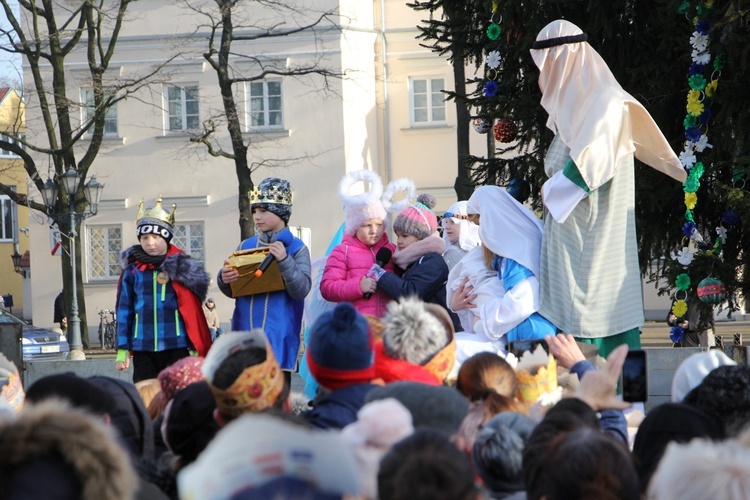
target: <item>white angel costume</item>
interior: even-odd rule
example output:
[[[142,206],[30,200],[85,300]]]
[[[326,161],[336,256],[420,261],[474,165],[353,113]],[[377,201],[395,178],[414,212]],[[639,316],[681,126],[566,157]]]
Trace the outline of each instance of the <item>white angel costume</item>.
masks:
[[[644,318],[635,226],[634,175],[634,157],[679,181],[685,181],[686,174],[674,152],[645,108],[621,87],[600,55],[586,42],[587,37],[580,28],[567,21],[557,20],[543,28],[532,47],[531,55],[540,72],[539,84],[543,94],[541,104],[548,113],[547,127],[556,133],[545,160],[545,171],[550,178],[542,188],[543,200],[548,213],[545,217],[540,270],[541,286],[539,312],[565,332],[583,339],[598,339],[622,334],[635,342]],[[610,348],[602,350],[600,344],[600,353],[606,356]]]
[[[458,311],[465,332],[456,335],[458,357],[484,350],[504,353],[508,341],[540,338],[556,332],[556,327],[538,313],[539,274],[539,260],[542,237],[542,225],[537,217],[504,190],[496,186],[484,186],[477,189],[470,199],[467,206],[468,213],[480,215],[479,233],[483,244],[495,255],[491,269],[487,269],[481,248],[472,250],[449,275],[447,286],[447,303],[464,278],[468,277],[477,296],[474,302],[477,308]]]

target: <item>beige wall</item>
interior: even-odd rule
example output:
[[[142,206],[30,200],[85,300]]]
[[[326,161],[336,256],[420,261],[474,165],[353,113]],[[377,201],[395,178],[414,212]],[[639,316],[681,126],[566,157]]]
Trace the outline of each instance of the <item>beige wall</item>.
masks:
[[[15,272],[11,257],[18,245],[19,254],[23,255],[29,248],[29,240],[28,233],[18,231],[29,226],[29,212],[27,208],[19,205],[14,205],[17,212],[17,225],[15,235],[16,241],[10,242],[0,242],[0,295],[12,294],[14,302],[13,311],[18,316],[23,316],[24,304],[24,288],[22,275]],[[0,131],[4,132],[23,133],[25,125],[22,102],[18,94],[10,89],[0,104]],[[20,193],[27,193],[26,176],[22,162],[18,159],[8,159],[3,156],[0,160],[0,180],[3,184],[15,187],[16,191]]]

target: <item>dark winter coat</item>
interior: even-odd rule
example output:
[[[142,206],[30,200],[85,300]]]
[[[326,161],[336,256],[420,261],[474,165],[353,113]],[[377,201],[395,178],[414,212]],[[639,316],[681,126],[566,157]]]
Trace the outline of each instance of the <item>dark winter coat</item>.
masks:
[[[456,331],[462,331],[459,318],[446,307],[446,284],[449,272],[448,267],[442,256],[445,246],[443,239],[438,236],[431,236],[413,243],[405,249],[395,253],[393,258],[396,265],[404,269],[404,274],[400,277],[393,273],[386,272],[378,281],[377,288],[395,300],[405,297],[415,296],[426,302],[436,304],[448,310]]]
[[[379,386],[369,383],[354,384],[317,397],[314,402],[314,408],[300,415],[313,427],[323,429],[340,429],[356,421],[358,412],[365,403],[366,394]]]

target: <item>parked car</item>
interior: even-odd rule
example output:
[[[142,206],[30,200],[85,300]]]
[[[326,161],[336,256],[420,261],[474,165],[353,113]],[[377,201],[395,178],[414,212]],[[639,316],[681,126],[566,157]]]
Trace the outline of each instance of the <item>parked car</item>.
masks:
[[[29,324],[4,309],[0,308],[0,324],[22,324],[22,341],[23,361],[30,361],[45,360],[49,359],[56,360],[66,359],[69,353],[70,348],[65,335],[51,330],[37,327]]]

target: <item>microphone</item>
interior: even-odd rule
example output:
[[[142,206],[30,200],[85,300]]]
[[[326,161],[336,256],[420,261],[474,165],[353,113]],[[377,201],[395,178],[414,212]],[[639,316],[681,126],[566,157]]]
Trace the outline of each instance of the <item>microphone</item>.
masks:
[[[268,268],[272,262],[275,258],[273,254],[269,253],[260,264],[259,268],[255,271],[254,276],[257,278],[261,277]],[[294,238],[290,231],[286,230],[280,232],[277,237],[277,241],[281,241],[287,248]]]
[[[386,247],[381,247],[376,254],[376,264],[381,267],[382,267],[390,261],[392,256],[392,251]],[[370,299],[372,295],[371,291],[364,294],[364,299]]]

